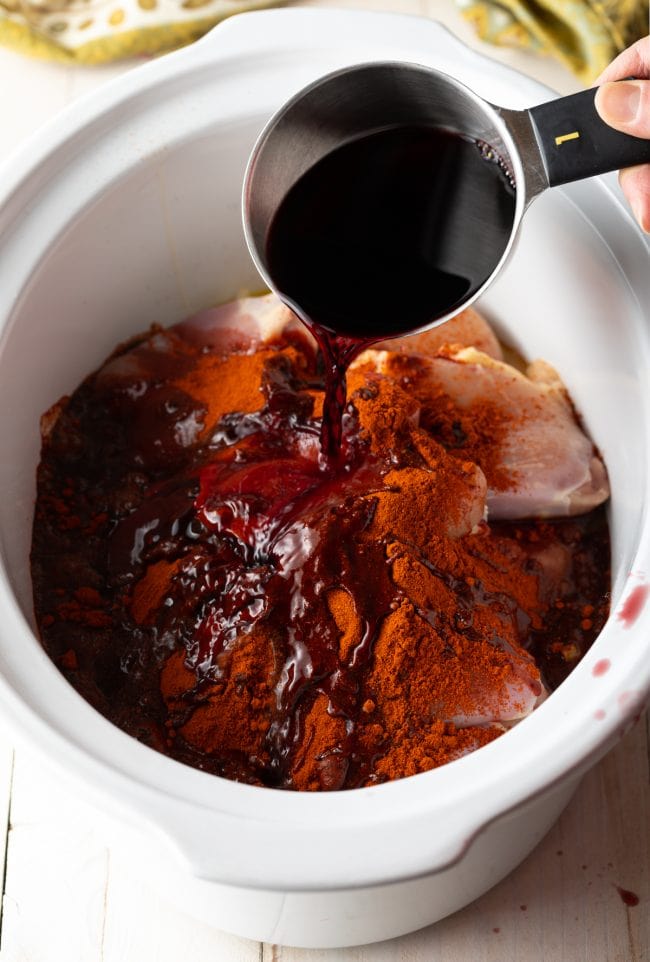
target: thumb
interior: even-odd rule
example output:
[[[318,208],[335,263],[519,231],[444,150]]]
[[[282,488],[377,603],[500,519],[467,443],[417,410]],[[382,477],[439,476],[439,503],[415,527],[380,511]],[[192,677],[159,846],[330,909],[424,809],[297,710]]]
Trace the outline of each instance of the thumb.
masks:
[[[611,126],[625,133],[642,138],[650,138],[650,81],[638,80],[624,80],[602,84],[597,90],[595,97],[595,106],[602,119]]]

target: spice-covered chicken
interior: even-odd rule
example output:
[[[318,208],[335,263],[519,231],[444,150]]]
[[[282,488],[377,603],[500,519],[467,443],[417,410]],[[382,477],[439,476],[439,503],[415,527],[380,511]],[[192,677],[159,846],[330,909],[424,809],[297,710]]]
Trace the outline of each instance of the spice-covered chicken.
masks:
[[[602,504],[609,494],[604,466],[579,424],[557,374],[540,362],[523,373],[503,362],[498,340],[476,312],[470,311],[427,334],[383,343],[359,356],[350,369],[341,463],[323,465],[318,444],[324,379],[319,354],[306,332],[272,296],[245,299],[204,313],[166,331],[158,329],[117,350],[104,366],[45,416],[32,554],[36,614],[45,648],[76,688],[104,715],[154,748],[207,771],[255,784],[312,790],[363,786],[428,770],[488,743],[525,715],[562,680],[595,638],[607,615],[609,542]]]

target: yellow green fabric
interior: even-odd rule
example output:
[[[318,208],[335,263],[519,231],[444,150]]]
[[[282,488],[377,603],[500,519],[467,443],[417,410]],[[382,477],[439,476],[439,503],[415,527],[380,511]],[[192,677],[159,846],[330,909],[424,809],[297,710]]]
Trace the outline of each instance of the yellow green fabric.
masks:
[[[282,5],[283,0],[0,0],[0,43],[30,56],[64,62],[92,65],[129,57],[161,53],[190,43],[227,16],[249,10]]]
[[[481,39],[498,45],[514,45],[556,57],[564,62],[585,84],[591,83],[615,56],[636,40],[649,33],[649,0],[456,0],[465,18],[474,25]]]
[[[0,43],[33,56],[67,62],[95,64],[132,56],[156,54],[191,42],[227,16],[242,11],[282,5],[286,0],[0,0]],[[635,40],[648,33],[649,0],[456,0],[464,17],[474,24],[481,38],[491,43],[516,45],[560,58],[586,83],[591,82],[618,53]],[[395,10],[399,12],[399,0],[395,0]]]

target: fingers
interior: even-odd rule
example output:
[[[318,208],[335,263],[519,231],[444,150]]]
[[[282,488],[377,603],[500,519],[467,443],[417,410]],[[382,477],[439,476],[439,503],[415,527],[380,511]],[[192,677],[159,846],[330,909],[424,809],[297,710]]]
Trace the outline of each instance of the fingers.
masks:
[[[641,165],[622,170],[619,175],[619,181],[622,189],[631,207],[635,217],[640,226],[646,233],[650,233],[650,165]]]
[[[637,137],[650,138],[650,78],[650,43],[650,35],[640,40],[623,52],[606,68],[596,82],[600,84],[595,96],[595,106],[602,119],[616,129]],[[619,175],[621,187],[642,230],[650,234],[650,165],[642,165],[622,170]],[[632,81],[621,79],[627,77],[639,78]]]
[[[650,80],[606,82],[597,89],[595,97],[595,106],[602,119],[611,126],[623,132],[637,137],[650,138]]]
[[[619,55],[602,73],[597,79],[595,83],[600,84],[628,77],[636,77],[641,79],[650,77],[650,35],[638,41]]]

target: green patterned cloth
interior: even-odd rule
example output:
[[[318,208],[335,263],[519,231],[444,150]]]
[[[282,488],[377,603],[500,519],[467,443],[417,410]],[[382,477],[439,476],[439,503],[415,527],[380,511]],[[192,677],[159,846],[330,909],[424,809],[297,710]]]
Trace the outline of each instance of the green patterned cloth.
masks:
[[[465,18],[474,24],[481,39],[495,44],[519,46],[556,57],[562,61],[586,84],[590,84],[618,53],[649,32],[649,0],[456,0]]]
[[[95,64],[131,56],[156,54],[185,44],[197,38],[225,17],[246,10],[282,5],[285,0],[0,0],[0,42],[28,54],[62,61]],[[481,38],[492,43],[518,45],[560,58],[587,84],[625,47],[648,32],[648,0],[456,0],[464,16],[474,24]],[[394,0],[394,12],[400,12],[400,0]]]
[[[196,39],[227,16],[248,10],[281,5],[283,0],[0,0],[0,43],[35,57],[86,64],[97,64],[133,56],[152,55],[182,46]]]

